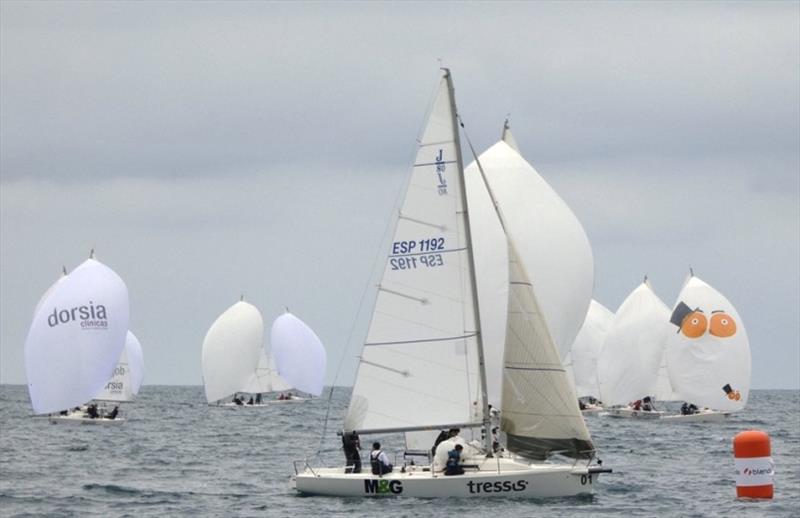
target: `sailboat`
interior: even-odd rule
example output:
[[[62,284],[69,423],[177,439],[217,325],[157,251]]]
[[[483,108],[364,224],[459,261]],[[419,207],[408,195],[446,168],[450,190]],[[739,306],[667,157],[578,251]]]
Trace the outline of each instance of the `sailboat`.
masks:
[[[670,329],[666,344],[666,364],[671,384],[678,398],[701,407],[698,411],[681,415],[664,416],[664,421],[679,422],[718,421],[726,419],[731,412],[743,409],[747,402],[750,388],[751,364],[749,341],[743,322],[735,307],[722,294],[691,273],[679,295],[669,319]]]
[[[62,276],[44,295],[37,306],[25,343],[25,359],[28,387],[34,413],[38,415],[64,413],[93,399],[110,380],[124,348],[128,330],[129,310],[128,292],[124,282],[115,272],[95,259],[93,255],[68,275]],[[111,419],[90,419],[82,422],[101,424]]]
[[[239,391],[246,394],[265,394],[269,393],[289,391],[292,387],[279,376],[270,352],[269,353],[264,347],[261,351],[257,367],[254,375],[248,383]],[[275,400],[279,402],[284,401],[289,401],[288,400]]]
[[[98,394],[93,398],[91,403],[97,406],[98,417],[93,418],[87,413],[88,407],[84,405],[72,411],[49,416],[50,422],[55,423],[116,425],[124,423],[125,418],[118,416],[114,410],[110,410],[104,405],[108,403],[117,404],[132,401],[138,393],[144,376],[143,363],[143,356],[140,342],[132,332],[128,331],[126,336],[125,347],[115,368],[112,377]]]
[[[600,474],[611,470],[590,463],[595,451],[558,354],[538,305],[530,281],[514,245],[514,235],[504,226],[507,235],[509,283],[501,403],[501,428],[507,436],[508,455],[492,455],[487,390],[487,376],[473,254],[451,73],[445,69],[422,137],[384,269],[344,425],[344,434],[410,433],[461,428],[483,428],[484,442],[473,446],[482,450],[467,459],[466,474],[445,477],[434,465],[408,464],[387,474],[355,473],[345,467],[318,468],[305,461],[299,468],[296,462],[293,484],[300,493],[339,496],[397,495],[416,497],[549,497],[590,493]],[[541,463],[556,453],[574,459],[569,463]],[[503,220],[499,208],[494,217]]]
[[[667,330],[664,323],[669,317],[669,310],[653,291],[647,277],[621,304],[607,333],[597,363],[600,397],[612,417],[659,418],[664,412],[627,405],[633,401],[645,401],[645,406],[653,398],[658,399],[658,379],[664,353],[664,346]]]
[[[271,345],[278,375],[291,387],[312,396],[318,396],[322,393],[327,362],[326,351],[321,341],[314,331],[301,320],[287,310],[284,314],[278,317],[273,323],[271,330]],[[308,399],[292,394],[290,397],[279,401],[300,401]]]
[[[253,305],[240,300],[223,312],[210,327],[205,337],[202,348],[202,363],[203,377],[206,399],[209,404],[220,404],[249,387],[257,375],[256,369],[261,355],[264,325],[260,311]],[[226,401],[225,405],[235,405]]]
[[[572,345],[570,352],[570,362],[576,393],[579,399],[582,413],[586,415],[599,413],[603,408],[600,403],[601,399],[597,370],[598,358],[608,331],[614,321],[614,314],[603,305],[593,299],[591,303],[584,322]]]

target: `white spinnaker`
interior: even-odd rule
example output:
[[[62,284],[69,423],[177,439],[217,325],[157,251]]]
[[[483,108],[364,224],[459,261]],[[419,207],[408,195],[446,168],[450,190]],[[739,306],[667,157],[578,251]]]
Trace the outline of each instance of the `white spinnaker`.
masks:
[[[599,302],[592,300],[584,322],[572,345],[571,354],[575,389],[578,397],[585,397],[590,396],[600,399],[600,393],[597,372],[597,363],[600,352],[607,333],[614,319],[614,314]]]
[[[38,414],[56,412],[82,404],[92,399],[103,387],[109,379],[124,347],[129,318],[129,304],[127,287],[120,277],[111,269],[94,259],[88,259],[70,274],[59,281],[45,300],[41,302],[32,322],[25,344],[25,355],[28,386],[34,412]]]
[[[696,338],[690,338],[675,325],[668,324],[670,330],[667,341],[667,365],[671,382],[676,393],[685,401],[717,410],[730,411],[740,410],[746,405],[750,388],[751,360],[748,336],[741,318],[734,306],[720,292],[696,277],[692,277],[684,286],[679,295],[675,308],[682,302],[692,310],[701,310],[707,322],[706,331]]]
[[[287,312],[277,318],[273,323],[271,331],[271,339],[272,353],[279,376],[294,388],[312,395],[318,396],[322,393],[326,371],[326,351],[321,341],[314,331],[301,320],[292,314]]]
[[[516,248],[527,271],[533,280],[536,296],[563,361],[586,315],[593,291],[593,256],[586,233],[575,215],[561,198],[524,158],[508,143],[501,140],[478,157],[488,182],[501,209],[508,233],[514,236]],[[495,215],[494,207],[486,193],[477,165],[474,161],[465,171],[472,227],[479,296],[481,301],[481,322],[487,374],[487,391],[490,404],[499,404],[502,353],[496,354],[495,345],[503,343],[508,293],[508,276],[505,237]],[[507,139],[514,139],[507,128],[504,132]]]
[[[289,384],[284,381],[278,374],[273,361],[270,360],[271,355],[264,349],[262,349],[257,368],[255,373],[251,380],[241,391],[249,394],[264,393],[288,390],[292,388]]]
[[[669,321],[669,310],[653,291],[648,281],[644,280],[621,304],[607,333],[597,364],[601,399],[605,405],[620,405],[649,396],[656,396],[658,373],[662,359],[667,328],[665,323]]]
[[[666,347],[663,352],[657,376],[656,389],[654,394],[656,399],[660,401],[676,401],[680,399],[674,391],[669,378],[667,365],[666,362]]]
[[[134,396],[138,394],[144,377],[144,363],[141,345],[137,337],[129,330],[126,337],[126,349],[130,374],[131,391]]]
[[[113,375],[103,388],[93,399],[101,401],[126,402],[132,400],[134,395],[132,390],[131,381],[131,375],[128,356],[127,343],[115,367]]]
[[[64,280],[67,276],[66,270],[64,270],[63,274],[47,289],[41,297],[36,306],[33,313],[34,318],[37,312],[38,312],[42,305],[47,299],[50,295],[55,289],[58,284]]]
[[[589,433],[578,406],[577,398],[569,381],[557,350],[549,333],[543,312],[539,309],[532,284],[515,250],[511,236],[509,236],[509,262],[510,282],[501,415],[501,430],[506,433],[507,446],[510,451],[528,458],[544,460],[554,452],[577,458],[591,458],[594,450]]]
[[[226,310],[211,326],[204,339],[202,351],[202,367],[206,398],[209,403],[215,402],[241,391],[253,376],[258,362],[263,340],[263,320],[259,311],[255,306],[243,301],[239,301]]]
[[[463,179],[456,142],[455,123],[447,75],[441,82],[422,136],[379,288],[366,341],[363,347],[351,401],[344,425],[347,430],[368,430],[418,428],[475,422],[473,408],[481,405],[477,344],[479,327],[476,321],[463,193]]]

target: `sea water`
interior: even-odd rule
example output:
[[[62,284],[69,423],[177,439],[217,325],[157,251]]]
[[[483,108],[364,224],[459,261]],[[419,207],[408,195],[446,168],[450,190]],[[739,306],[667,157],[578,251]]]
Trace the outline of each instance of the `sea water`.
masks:
[[[124,405],[120,414],[128,420],[119,427],[52,425],[45,419],[33,417],[25,386],[0,386],[0,516],[276,516],[280,517],[375,516],[485,517],[613,515],[642,516],[800,516],[800,391],[752,391],[747,408],[724,423],[669,424],[656,421],[587,417],[587,421],[604,466],[613,468],[613,474],[602,475],[593,496],[538,500],[505,498],[483,499],[348,498],[299,496],[289,486],[294,461],[312,457],[321,449],[320,458],[330,465],[344,465],[337,432],[349,398],[348,388],[336,388],[329,406],[327,397],[306,403],[278,404],[259,408],[207,407],[200,387],[144,386],[136,402]],[[732,437],[741,430],[756,428],[770,433],[775,464],[775,498],[770,501],[736,500]],[[399,436],[379,436],[386,452],[402,451]],[[327,412],[331,418],[323,441],[321,433]],[[373,436],[362,437],[367,455]]]

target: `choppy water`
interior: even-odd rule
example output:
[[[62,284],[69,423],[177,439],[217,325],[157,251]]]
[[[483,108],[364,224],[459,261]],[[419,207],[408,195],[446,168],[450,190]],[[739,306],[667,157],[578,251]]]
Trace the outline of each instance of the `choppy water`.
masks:
[[[122,427],[58,426],[32,417],[25,386],[0,386],[0,516],[42,515],[61,516],[318,516],[539,516],[612,515],[661,516],[798,516],[800,505],[800,391],[753,391],[747,409],[725,423],[683,425],[593,417],[587,421],[605,464],[615,471],[602,477],[593,497],[536,501],[508,499],[451,499],[434,501],[404,498],[342,498],[297,496],[288,486],[293,461],[316,452],[326,408],[325,401],[248,409],[207,407],[200,387],[144,387],[137,401],[122,408],[128,420]],[[751,427],[769,432],[776,466],[774,501],[736,501],[731,443],[734,434]],[[322,455],[330,464],[341,464],[343,459],[334,430],[340,425],[350,390],[337,388],[331,412],[331,426]],[[386,450],[402,448],[399,438],[381,437]]]

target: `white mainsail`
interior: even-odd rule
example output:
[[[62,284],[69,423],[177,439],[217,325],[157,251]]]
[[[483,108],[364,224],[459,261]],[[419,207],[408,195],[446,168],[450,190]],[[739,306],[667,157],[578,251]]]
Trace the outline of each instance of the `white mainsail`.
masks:
[[[671,317],[667,342],[667,365],[671,382],[675,391],[680,398],[691,403],[723,411],[741,410],[746,405],[750,388],[751,360],[748,336],[741,318],[732,304],[714,288],[696,277],[691,277],[680,292]]]
[[[254,375],[262,346],[263,332],[263,320],[259,311],[255,306],[243,301],[239,301],[226,310],[211,326],[204,339],[202,351],[202,367],[206,398],[209,403],[221,400],[241,391],[251,380]]]
[[[92,399],[103,401],[111,401],[120,402],[131,401],[138,392],[143,378],[143,357],[140,342],[129,330],[126,337],[125,347],[122,352],[111,379],[107,382],[102,391]]]
[[[606,336],[597,364],[601,400],[607,405],[620,405],[649,396],[656,396],[657,390],[658,372],[663,359],[669,310],[653,291],[646,278],[622,303],[616,313],[612,324]]]
[[[578,397],[592,397],[600,399],[600,392],[597,373],[597,364],[601,349],[607,333],[613,322],[614,314],[603,305],[596,301],[592,300],[584,322],[572,345],[571,354],[575,390]]]
[[[499,404],[502,367],[502,351],[506,326],[506,307],[508,300],[508,261],[505,241],[507,233],[514,236],[515,245],[526,270],[533,280],[536,296],[562,360],[564,360],[586,315],[593,291],[593,256],[586,233],[575,215],[563,200],[520,154],[507,122],[501,140],[478,157],[495,201],[502,210],[505,232],[496,217],[494,205],[475,161],[466,168],[465,173],[474,247],[479,297],[481,304],[481,325],[486,362],[489,403]]]
[[[110,379],[125,344],[129,315],[128,291],[122,279],[112,270],[95,259],[88,259],[68,275],[57,282],[45,300],[41,301],[33,319],[25,344],[25,355],[28,386],[34,412],[40,414],[61,411],[84,403],[92,399]]]
[[[252,394],[264,393],[289,390],[293,388],[279,376],[269,353],[264,349],[262,349],[257,368],[250,382],[241,389],[241,392]]]
[[[474,405],[482,405],[478,360],[479,323],[473,293],[474,279],[470,256],[460,153],[457,142],[454,106],[446,74],[441,82],[423,133],[380,283],[369,329],[361,356],[350,405],[345,421],[345,429],[362,431],[423,429],[475,424]]]
[[[272,353],[279,376],[294,388],[318,397],[323,391],[326,366],[326,351],[321,341],[311,328],[293,314],[287,312],[274,320],[271,331],[271,339]]]

